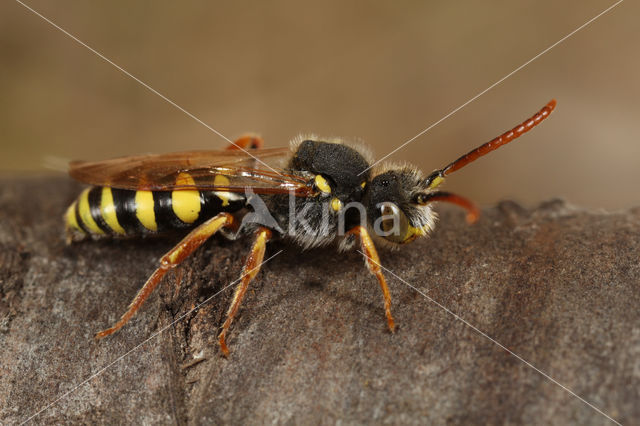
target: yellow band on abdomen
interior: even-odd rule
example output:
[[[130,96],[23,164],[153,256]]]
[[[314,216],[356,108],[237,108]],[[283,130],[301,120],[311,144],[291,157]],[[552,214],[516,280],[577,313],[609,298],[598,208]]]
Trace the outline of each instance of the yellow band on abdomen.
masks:
[[[68,208],[65,214],[65,222],[67,230],[72,229],[84,232],[77,222],[76,213],[76,207],[77,201],[74,201]]]
[[[135,199],[136,209],[136,217],[143,226],[149,230],[153,231],[157,231],[157,226],[154,209],[154,204],[153,193],[150,191],[136,191]]]
[[[104,234],[104,232],[97,224],[94,220],[91,214],[91,210],[89,200],[89,193],[92,188],[86,188],[82,193],[79,198],[78,203],[78,211],[80,219],[86,228],[91,232],[97,234]]]
[[[201,208],[200,192],[197,190],[174,190],[171,195],[172,197],[172,208],[175,215],[182,221],[186,223],[193,223],[198,219]],[[176,181],[176,185],[182,185],[195,186],[195,183],[192,177],[186,173],[180,173]]]
[[[113,196],[111,188],[107,187],[103,187],[101,195],[101,203],[100,205],[101,215],[107,225],[116,233],[121,234],[125,234],[125,231],[118,221],[116,213],[116,207],[114,203]]]
[[[222,201],[222,206],[228,206],[230,199],[233,195],[229,192],[223,191],[214,191],[215,195]],[[230,182],[228,178],[223,175],[216,175],[214,179],[214,186],[228,187]]]

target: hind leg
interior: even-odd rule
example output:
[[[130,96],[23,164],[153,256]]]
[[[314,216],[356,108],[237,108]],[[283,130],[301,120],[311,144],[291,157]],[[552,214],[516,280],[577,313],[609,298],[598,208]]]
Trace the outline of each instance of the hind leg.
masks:
[[[227,150],[244,150],[259,149],[264,146],[264,140],[259,135],[255,134],[248,133],[236,139],[234,143],[230,144],[227,148]]]
[[[159,283],[164,275],[170,270],[176,267],[207,240],[222,228],[229,226],[233,223],[233,216],[227,213],[221,213],[203,223],[193,230],[173,248],[161,258],[160,265],[154,272],[144,285],[138,292],[130,304],[128,309],[118,322],[110,328],[99,332],[95,336],[96,339],[100,339],[109,335],[115,332],[124,326],[135,314]]]

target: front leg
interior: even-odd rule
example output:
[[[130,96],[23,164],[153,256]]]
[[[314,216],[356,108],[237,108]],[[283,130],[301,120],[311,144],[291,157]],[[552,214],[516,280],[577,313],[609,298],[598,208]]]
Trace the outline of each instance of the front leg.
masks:
[[[375,275],[378,280],[383,293],[385,310],[385,314],[387,319],[389,330],[394,333],[395,329],[395,324],[391,312],[391,296],[385,279],[380,266],[380,261],[374,244],[368,231],[362,226],[356,226],[347,233],[352,234],[359,237],[361,244],[361,248],[364,255],[368,270]]]

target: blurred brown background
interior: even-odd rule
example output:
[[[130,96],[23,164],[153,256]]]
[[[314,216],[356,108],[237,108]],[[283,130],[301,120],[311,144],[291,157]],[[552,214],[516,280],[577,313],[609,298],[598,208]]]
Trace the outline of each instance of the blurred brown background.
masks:
[[[380,158],[613,4],[602,0],[559,2],[547,0],[526,1],[388,2],[169,2],[47,2],[30,0],[29,5],[231,139],[247,131],[260,132],[271,146],[280,146],[300,132],[363,139]],[[398,152],[390,160],[408,162],[430,172],[526,118],[555,96],[559,105],[551,119],[519,141],[496,152],[450,177],[447,188],[487,205],[509,197],[530,205],[558,195],[580,206],[614,209],[640,204],[639,134],[636,118],[640,116],[640,39],[637,20],[640,5],[627,0]],[[34,174],[62,168],[68,159],[101,159],[144,152],[165,152],[189,149],[220,149],[226,142],[14,1],[0,3],[0,171],[4,174]]]

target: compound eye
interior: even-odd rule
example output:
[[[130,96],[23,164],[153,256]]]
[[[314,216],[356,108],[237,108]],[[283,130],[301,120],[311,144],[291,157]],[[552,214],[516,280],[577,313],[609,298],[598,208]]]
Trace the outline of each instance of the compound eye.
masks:
[[[394,243],[402,243],[406,241],[410,232],[410,227],[408,219],[404,213],[395,203],[388,202],[378,204],[380,216],[374,224],[374,230],[376,234]]]

